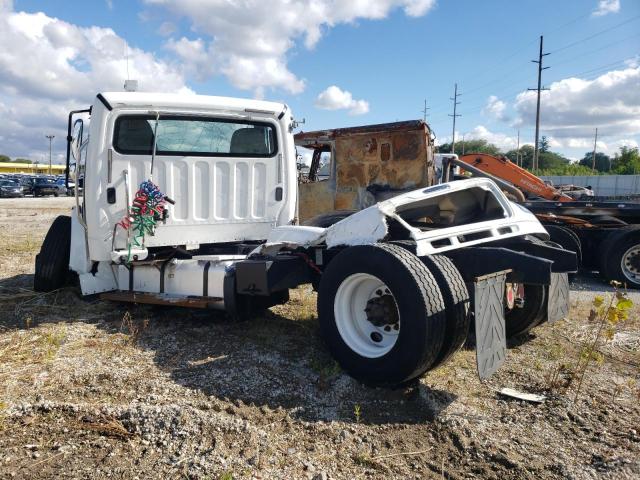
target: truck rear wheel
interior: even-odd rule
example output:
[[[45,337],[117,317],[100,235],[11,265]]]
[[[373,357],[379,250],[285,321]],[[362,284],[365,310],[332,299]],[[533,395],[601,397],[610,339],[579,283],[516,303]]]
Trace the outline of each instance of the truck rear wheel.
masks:
[[[523,284],[524,294],[524,304],[520,307],[516,306],[510,309],[505,309],[505,327],[507,339],[527,332],[542,322],[544,319],[545,300],[547,295],[547,289],[544,285]]]
[[[469,310],[470,304],[468,289],[460,273],[451,260],[445,256],[439,255],[420,257],[423,262],[434,276],[442,294],[445,306],[446,323],[443,344],[442,348],[432,368],[444,363],[454,353],[462,347],[468,335],[470,324],[470,314]]]
[[[443,345],[446,324],[443,298],[435,278],[418,257],[396,245],[378,244],[349,247],[343,250],[329,263],[322,276],[318,297],[318,310],[321,334],[333,356],[350,375],[369,385],[393,386],[402,384],[419,377],[435,365]]]
[[[44,292],[55,290],[64,286],[68,278],[69,268],[69,260],[71,240],[71,218],[68,216],[58,216],[54,221],[46,235],[39,254],[36,256],[34,282],[34,290]]]
[[[612,233],[603,241],[600,249],[602,253],[600,269],[601,276],[608,280],[616,280],[625,283],[630,287],[636,288],[640,288],[640,226],[632,225],[627,227],[623,227]]]

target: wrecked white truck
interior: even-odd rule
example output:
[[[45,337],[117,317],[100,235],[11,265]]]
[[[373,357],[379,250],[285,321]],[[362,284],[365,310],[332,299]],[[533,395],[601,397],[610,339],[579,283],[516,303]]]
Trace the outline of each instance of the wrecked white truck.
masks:
[[[326,228],[298,226],[296,153],[292,133],[296,124],[286,104],[215,97],[120,92],[99,94],[91,108],[69,113],[67,173],[80,188],[75,189],[76,204],[69,216],[60,216],[53,222],[36,259],[35,290],[46,291],[64,286],[70,271],[77,274],[82,295],[99,294],[109,300],[225,310],[233,318],[245,318],[289,299],[289,290],[310,282],[318,292],[318,312],[321,334],[333,356],[349,374],[370,385],[398,385],[417,378],[445,361],[463,345],[471,328],[475,333],[479,376],[489,377],[505,360],[506,336],[529,329],[531,325],[564,317],[568,309],[568,272],[576,271],[576,254],[549,243],[547,231],[529,211],[509,201],[490,179],[473,179],[418,189],[377,203]],[[84,119],[89,114],[91,119],[86,136]]]

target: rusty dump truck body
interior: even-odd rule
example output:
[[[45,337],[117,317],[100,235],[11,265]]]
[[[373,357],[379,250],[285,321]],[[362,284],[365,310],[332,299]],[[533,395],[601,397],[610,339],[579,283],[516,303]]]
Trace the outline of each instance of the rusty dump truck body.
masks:
[[[431,186],[436,183],[433,153],[433,135],[428,125],[421,120],[416,120],[348,128],[303,132],[294,135],[296,146],[312,149],[314,153],[308,176],[302,179],[299,188],[299,219],[304,221],[317,215],[336,210],[361,210],[389,197],[421,187]],[[319,178],[320,158],[325,151],[331,154],[328,178]]]

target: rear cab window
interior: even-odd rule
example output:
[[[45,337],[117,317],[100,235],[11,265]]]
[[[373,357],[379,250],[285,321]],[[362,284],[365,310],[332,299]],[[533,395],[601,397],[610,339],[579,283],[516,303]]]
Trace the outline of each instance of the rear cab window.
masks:
[[[175,156],[239,157],[250,157],[265,158],[272,157],[278,152],[275,127],[271,123],[263,122],[180,116],[162,116],[158,119],[156,149],[156,155]],[[116,119],[114,131],[113,147],[119,154],[140,155],[152,155],[156,117],[152,115],[122,115]]]

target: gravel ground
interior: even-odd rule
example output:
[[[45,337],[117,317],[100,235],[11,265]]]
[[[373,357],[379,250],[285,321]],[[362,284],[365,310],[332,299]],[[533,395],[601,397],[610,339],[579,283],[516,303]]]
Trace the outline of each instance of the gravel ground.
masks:
[[[537,328],[532,334],[511,343],[507,362],[489,381],[478,381],[473,350],[460,350],[448,364],[426,375],[420,382],[398,391],[363,387],[340,370],[318,339],[314,294],[308,286],[293,291],[291,303],[272,309],[266,316],[243,323],[232,323],[222,314],[179,309],[128,306],[81,298],[74,287],[43,295],[31,292],[34,257],[52,219],[70,207],[72,199],[0,200],[0,344],[0,478],[186,478],[219,479],[486,478],[505,479],[596,478],[640,478],[639,308],[635,305],[628,320],[619,324],[613,339],[600,347],[577,392],[580,377],[577,366],[582,346],[598,328],[588,315],[595,293],[610,290],[593,275],[581,276],[573,282],[570,318]],[[504,387],[547,396],[541,404],[506,398],[497,392]],[[640,305],[637,291],[629,295]]]

